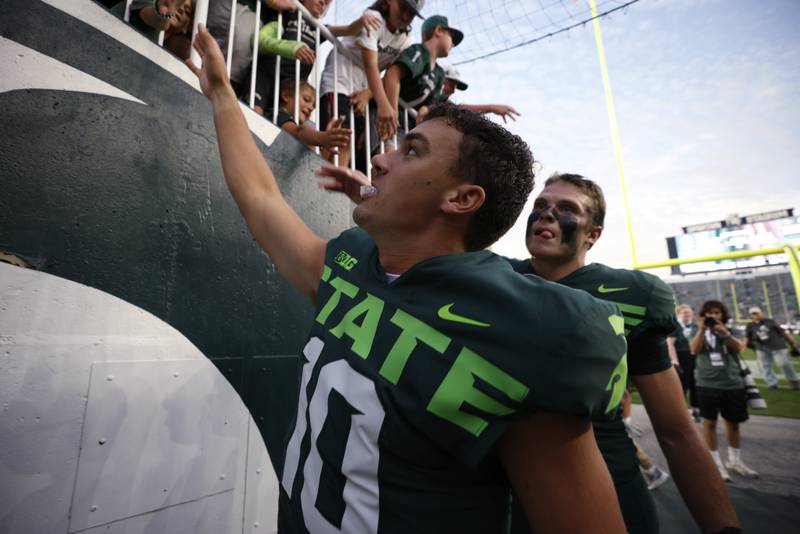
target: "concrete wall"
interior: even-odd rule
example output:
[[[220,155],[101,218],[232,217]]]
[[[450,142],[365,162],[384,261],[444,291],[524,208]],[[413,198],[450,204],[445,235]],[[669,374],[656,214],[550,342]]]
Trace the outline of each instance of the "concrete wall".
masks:
[[[296,363],[312,317],[310,305],[284,282],[267,256],[253,242],[224,184],[209,104],[199,92],[191,74],[181,62],[89,0],[3,0],[0,9],[0,255],[16,258],[34,269],[100,289],[150,313],[174,327],[216,365],[244,401],[260,431],[273,463],[279,468],[283,460],[283,436],[290,421],[297,394]],[[330,238],[351,225],[348,200],[320,192],[313,171],[321,162],[316,155],[266,121],[245,110],[257,144],[272,166],[285,196],[314,231]]]

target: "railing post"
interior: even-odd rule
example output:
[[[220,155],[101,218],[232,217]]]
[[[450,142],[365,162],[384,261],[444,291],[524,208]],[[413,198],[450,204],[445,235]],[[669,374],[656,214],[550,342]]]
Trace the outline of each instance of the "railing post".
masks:
[[[366,166],[366,174],[371,182],[371,151],[370,128],[370,113],[369,102],[365,109],[365,144]]]
[[[275,70],[273,84],[273,123],[277,123],[277,118],[280,101],[280,82],[281,60],[281,56],[276,56],[275,61]],[[281,12],[278,12],[277,23],[277,39],[281,40],[283,33],[283,16]]]
[[[314,120],[318,130],[322,131],[326,125],[320,125],[320,80],[319,57],[315,56],[315,61],[313,67],[313,72],[315,92],[315,97]],[[320,50],[320,30],[318,25],[315,30],[315,54]],[[320,155],[320,147],[316,145],[315,152]]]
[[[350,148],[349,146],[350,153],[349,166],[351,170],[355,170],[356,160],[356,149],[355,144],[356,140],[355,129],[355,111],[352,105],[351,105],[349,114],[351,134],[350,135]]]
[[[197,29],[199,24],[207,25],[209,0],[197,0],[194,11],[191,35],[191,41],[193,42],[197,33]],[[190,58],[193,63],[199,67],[201,64],[201,59],[199,54],[192,45],[190,48]],[[230,68],[228,70],[230,73]]]
[[[233,50],[233,46],[235,35],[235,26],[236,16],[237,0],[231,0],[231,11],[229,21],[227,56],[227,72],[230,79],[231,72],[232,58]]]
[[[254,28],[254,35],[252,51],[252,57],[250,87],[249,106],[252,110],[255,106],[255,85],[258,62],[258,53],[260,17],[261,7],[261,2],[257,0],[256,4]]]
[[[335,55],[333,56],[334,74],[334,80],[333,103],[333,118],[338,118],[338,49],[336,41],[334,41],[331,53]],[[334,156],[334,165],[339,165],[339,156],[337,152]],[[351,129],[354,125],[351,121]]]
[[[294,96],[294,119],[296,124],[300,125],[299,115],[300,101],[299,103],[300,95],[300,68],[301,64],[300,60],[296,58],[295,61],[295,73],[294,77],[295,81]],[[302,32],[303,16],[302,12],[299,8],[297,11],[297,29],[296,40],[299,44],[301,42]]]

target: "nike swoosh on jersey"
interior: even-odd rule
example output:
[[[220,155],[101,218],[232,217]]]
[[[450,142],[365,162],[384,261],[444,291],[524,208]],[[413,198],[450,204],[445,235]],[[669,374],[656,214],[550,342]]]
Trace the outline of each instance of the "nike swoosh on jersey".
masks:
[[[597,291],[602,294],[617,292],[624,291],[628,290],[630,288],[624,287],[626,288],[606,288],[602,283],[599,287],[598,285]]]
[[[450,310],[454,303],[450,303],[442,306],[438,311],[438,315],[441,319],[481,327],[490,327],[490,324],[485,323],[452,313]]]

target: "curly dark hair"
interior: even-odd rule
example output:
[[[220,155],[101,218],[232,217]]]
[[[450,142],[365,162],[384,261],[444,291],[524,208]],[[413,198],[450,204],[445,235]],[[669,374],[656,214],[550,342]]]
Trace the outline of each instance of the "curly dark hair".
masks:
[[[730,318],[730,316],[726,306],[721,301],[713,300],[710,300],[703,302],[698,313],[701,317],[705,317],[705,315],[714,309],[720,309],[722,316],[721,322],[724,324],[728,322]]]
[[[482,250],[494,243],[512,226],[520,214],[534,185],[534,160],[528,145],[521,138],[476,112],[445,102],[431,108],[424,120],[443,119],[462,134],[458,155],[451,171],[452,175],[470,183],[481,186],[485,190],[486,200],[470,220],[465,238],[465,246],[468,251]]]

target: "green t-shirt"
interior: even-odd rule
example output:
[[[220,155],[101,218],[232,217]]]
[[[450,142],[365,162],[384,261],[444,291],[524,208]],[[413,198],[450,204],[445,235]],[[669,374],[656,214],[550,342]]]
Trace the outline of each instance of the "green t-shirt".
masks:
[[[672,364],[666,346],[666,337],[673,332],[676,324],[674,295],[670,287],[658,278],[648,273],[624,269],[617,269],[594,263],[581,267],[557,282],[587,292],[593,296],[616,304],[623,314],[625,323],[625,334],[628,344],[627,354],[628,370],[631,376],[657,373],[671,368]],[[635,448],[622,422],[620,413],[613,421],[598,421],[593,424],[598,445],[616,484],[624,484],[639,475],[638,462],[635,452]],[[509,260],[516,271],[525,274],[536,274],[529,259],[519,260]]]
[[[695,371],[695,382],[697,387],[703,387],[729,390],[742,389],[744,384],[737,357],[738,353],[728,348],[721,337],[706,330],[702,344],[697,353]]]
[[[378,262],[378,250],[369,235],[356,227],[329,241],[317,298],[316,316],[303,354],[296,422],[288,441],[281,479],[279,532],[295,532],[340,530],[344,532],[497,532],[506,519],[508,484],[493,447],[510,425],[540,409],[591,418],[616,410],[626,378],[622,321],[614,306],[577,291],[532,277],[519,277],[503,259],[488,251],[438,256],[419,263],[390,283]]]
[[[393,63],[405,66],[408,71],[401,81],[400,88],[400,98],[415,109],[432,103],[441,92],[444,80],[444,70],[436,63],[431,71],[430,65],[431,59],[429,50],[422,44],[409,45]]]

